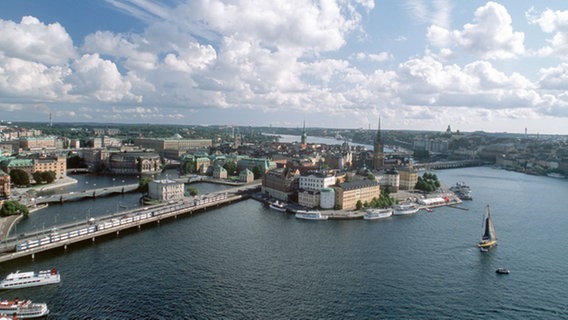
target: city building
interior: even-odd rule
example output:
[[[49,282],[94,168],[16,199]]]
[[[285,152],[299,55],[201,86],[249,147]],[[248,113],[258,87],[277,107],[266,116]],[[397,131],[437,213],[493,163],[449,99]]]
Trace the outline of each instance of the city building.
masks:
[[[184,184],[173,180],[165,179],[159,180],[153,180],[148,183],[148,197],[153,200],[166,201],[183,199],[185,189]]]
[[[332,188],[325,188],[320,190],[320,207],[323,209],[333,209],[335,205],[335,190]]]
[[[214,167],[213,173],[213,177],[217,179],[227,179],[227,170],[223,167],[219,165],[218,165]]]
[[[110,152],[103,162],[106,170],[111,173],[118,174],[135,175],[142,174],[151,175],[159,173],[162,169],[160,156],[154,152],[135,151],[133,152]]]
[[[67,166],[66,157],[57,155],[50,156],[42,156],[38,158],[33,158],[33,172],[47,172],[51,171],[55,173],[56,179],[62,179],[66,177]]]
[[[319,206],[320,204],[320,191],[318,190],[310,190],[300,189],[298,192],[298,204],[301,206],[309,208],[314,208]]]
[[[335,184],[336,180],[335,173],[332,171],[322,170],[317,171],[309,171],[300,175],[299,182],[299,189],[310,190],[315,190],[319,191],[321,189],[326,188]]]
[[[357,205],[357,202],[361,201],[362,203],[369,202],[374,198],[380,198],[380,186],[375,180],[360,180],[358,181],[344,182],[333,187],[335,192],[335,208],[347,210],[355,209]]]
[[[265,173],[262,179],[262,185],[261,189],[262,193],[274,198],[285,201],[291,200],[296,193],[298,189],[299,171],[288,168],[276,168]]]
[[[2,199],[6,199],[10,197],[11,192],[10,181],[11,183],[10,176],[10,175],[1,170],[0,171],[0,201],[2,201]]]
[[[418,181],[418,171],[414,169],[404,167],[406,168],[401,168],[398,170],[400,178],[400,182],[399,185],[400,190],[410,190],[415,189],[415,187]]]
[[[251,170],[247,169],[245,169],[239,173],[239,180],[242,182],[248,183],[252,183],[254,180],[254,174]]]
[[[178,159],[185,153],[189,151],[202,150],[212,148],[212,140],[210,139],[154,139],[138,138],[134,140],[134,144],[142,148],[153,149],[161,155],[168,158]]]

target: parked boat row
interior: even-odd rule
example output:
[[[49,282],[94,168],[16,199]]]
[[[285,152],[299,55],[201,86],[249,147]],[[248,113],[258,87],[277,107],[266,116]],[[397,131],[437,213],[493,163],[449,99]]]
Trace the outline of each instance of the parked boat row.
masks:
[[[363,217],[366,220],[370,220],[383,219],[391,217],[393,214],[393,209],[389,208],[379,208],[381,209],[375,208],[371,208],[373,209],[367,209]]]
[[[462,200],[472,200],[471,189],[465,182],[461,181],[456,183],[456,185],[449,188],[456,196]]]

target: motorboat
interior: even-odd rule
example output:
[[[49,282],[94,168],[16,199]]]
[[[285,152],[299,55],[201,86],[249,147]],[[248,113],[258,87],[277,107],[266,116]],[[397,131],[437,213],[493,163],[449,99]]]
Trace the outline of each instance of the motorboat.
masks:
[[[509,274],[510,272],[510,270],[505,268],[498,268],[497,270],[496,268],[496,273],[501,274]]]
[[[283,202],[276,200],[271,203],[270,202],[269,208],[273,209],[273,210],[281,212],[285,212],[287,209],[286,204]]]

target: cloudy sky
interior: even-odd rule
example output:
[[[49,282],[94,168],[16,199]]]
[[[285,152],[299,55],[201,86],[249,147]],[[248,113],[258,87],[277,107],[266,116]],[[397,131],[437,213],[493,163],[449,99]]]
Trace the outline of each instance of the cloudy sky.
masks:
[[[162,123],[193,125],[239,125],[301,127],[303,122],[309,127],[352,128],[376,128],[380,116],[382,129],[391,130],[445,130],[448,125],[459,131],[522,132],[548,134],[568,134],[568,6],[562,1],[503,0],[499,1],[455,0],[281,0],[5,0],[0,3],[0,121],[48,121],[51,113],[55,122]]]

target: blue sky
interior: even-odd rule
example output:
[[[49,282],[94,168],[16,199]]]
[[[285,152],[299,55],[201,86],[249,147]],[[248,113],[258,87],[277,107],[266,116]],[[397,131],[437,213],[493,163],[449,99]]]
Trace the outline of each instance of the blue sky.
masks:
[[[568,6],[561,1],[539,1],[513,0],[501,1],[399,0],[383,1],[361,0],[284,1],[244,0],[105,0],[4,0],[0,4],[0,121],[48,121],[51,113],[54,122],[165,123],[192,125],[235,125],[301,127],[305,120],[307,127],[352,128],[376,128],[380,116],[383,130],[445,130],[448,125],[459,131],[518,132],[568,135]]]

